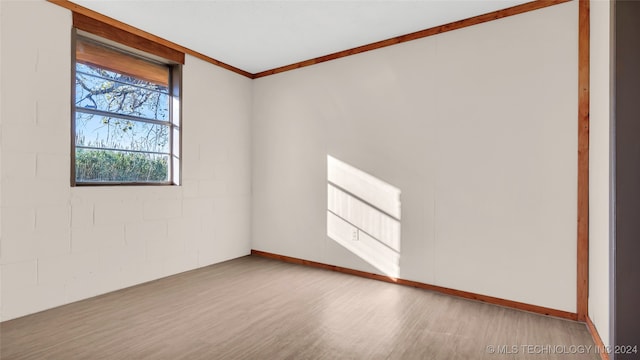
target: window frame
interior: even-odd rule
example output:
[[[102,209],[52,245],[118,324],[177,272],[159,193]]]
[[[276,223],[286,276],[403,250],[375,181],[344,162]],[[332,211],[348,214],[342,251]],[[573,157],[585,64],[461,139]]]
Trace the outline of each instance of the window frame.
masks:
[[[71,187],[100,186],[177,186],[181,185],[182,123],[181,95],[182,89],[182,65],[184,61],[184,54],[177,54],[182,56],[181,62],[165,58],[163,52],[155,52],[159,55],[140,50],[140,46],[129,46],[123,41],[117,41],[104,37],[104,29],[109,30],[109,24],[99,23],[99,28],[102,36],[97,35],[82,28],[86,26],[75,27],[72,29],[71,64],[71,94],[70,98],[71,104],[71,134],[70,145],[71,149],[70,178]],[[76,71],[77,62],[76,55],[77,43],[79,39],[95,43],[95,44],[131,57],[136,58],[152,63],[160,64],[168,67],[168,89],[169,105],[168,103],[169,119],[165,122],[169,132],[169,149],[167,169],[169,178],[165,181],[77,181],[76,176]],[[131,34],[135,41],[133,45],[140,45],[140,40]],[[169,54],[171,59],[177,59],[173,54]],[[74,25],[76,25],[76,15],[74,12]],[[122,36],[115,36],[118,40],[122,40]],[[115,33],[122,30],[113,28]],[[141,43],[148,48],[149,44]]]

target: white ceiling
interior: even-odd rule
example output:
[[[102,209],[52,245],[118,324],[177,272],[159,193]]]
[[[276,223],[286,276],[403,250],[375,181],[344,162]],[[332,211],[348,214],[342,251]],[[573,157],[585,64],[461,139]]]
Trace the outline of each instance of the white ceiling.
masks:
[[[251,73],[255,73],[298,62],[463,19],[528,2],[521,0],[377,0],[342,1],[316,0],[311,1],[295,0],[226,1],[218,0],[71,0],[76,3]]]

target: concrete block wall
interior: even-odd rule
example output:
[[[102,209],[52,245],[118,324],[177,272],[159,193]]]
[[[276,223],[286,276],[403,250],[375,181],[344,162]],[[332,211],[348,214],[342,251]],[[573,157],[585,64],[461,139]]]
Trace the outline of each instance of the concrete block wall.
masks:
[[[67,303],[248,254],[250,250],[250,129],[251,83],[248,79],[188,56],[183,67],[182,170],[183,186],[70,187],[70,140],[71,12],[45,1],[4,1],[0,3],[2,52],[1,75],[0,210],[2,214],[0,232],[0,322]]]

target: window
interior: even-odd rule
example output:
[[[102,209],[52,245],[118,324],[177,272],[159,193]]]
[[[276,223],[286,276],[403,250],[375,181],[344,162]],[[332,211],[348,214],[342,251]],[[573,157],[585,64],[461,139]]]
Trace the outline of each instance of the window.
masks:
[[[114,47],[111,42],[100,42],[92,38],[76,35],[75,54],[72,129],[72,185],[159,184],[179,184],[180,117],[179,102],[180,66],[169,62],[157,61],[155,56],[146,57]]]

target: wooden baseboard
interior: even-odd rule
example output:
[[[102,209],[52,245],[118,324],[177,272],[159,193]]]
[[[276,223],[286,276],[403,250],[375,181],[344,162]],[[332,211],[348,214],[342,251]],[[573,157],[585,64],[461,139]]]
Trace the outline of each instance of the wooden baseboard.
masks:
[[[309,266],[367,278],[392,283],[433,291],[462,298],[469,299],[502,306],[535,313],[566,319],[577,321],[578,317],[576,313],[569,312],[538,306],[474,293],[408,280],[390,277],[382,275],[316,262],[262,251],[256,250],[250,250],[252,255],[279,260],[285,262]]]
[[[585,322],[590,333],[595,343],[599,353],[602,360],[609,360],[609,355],[605,347],[604,343],[590,317],[587,315],[585,319]]]

